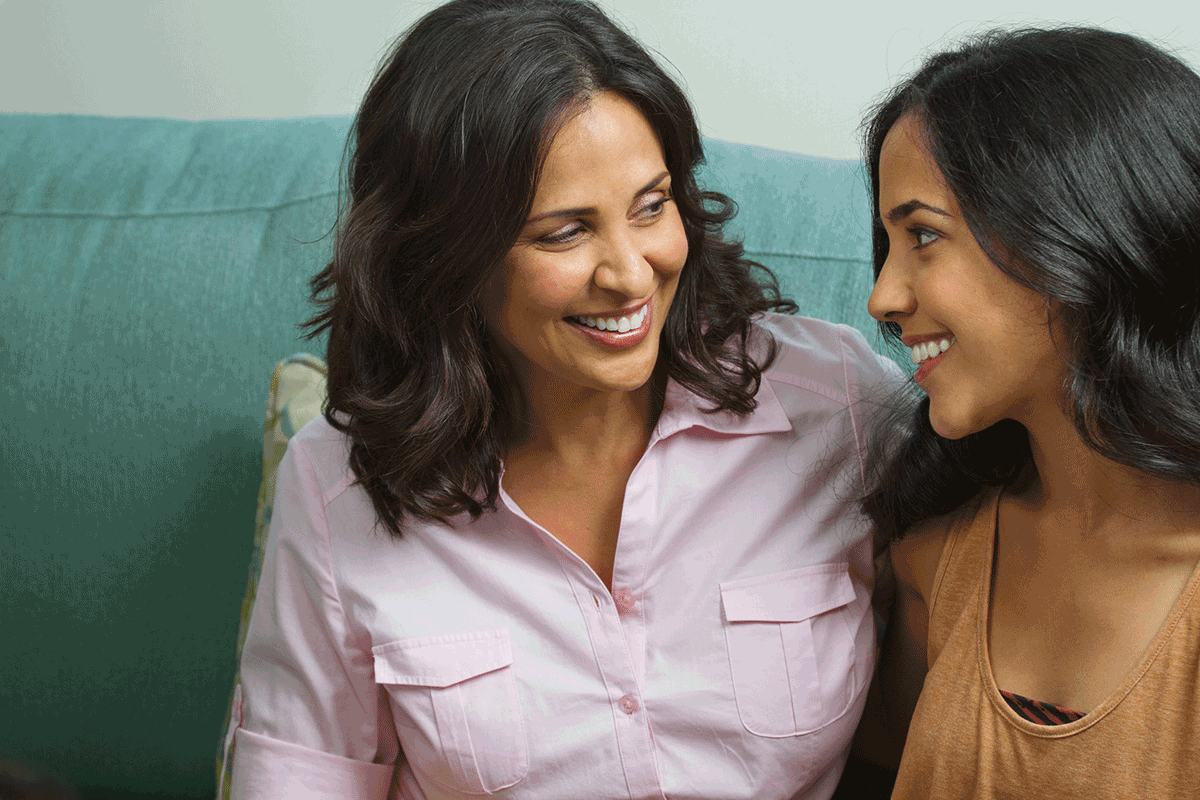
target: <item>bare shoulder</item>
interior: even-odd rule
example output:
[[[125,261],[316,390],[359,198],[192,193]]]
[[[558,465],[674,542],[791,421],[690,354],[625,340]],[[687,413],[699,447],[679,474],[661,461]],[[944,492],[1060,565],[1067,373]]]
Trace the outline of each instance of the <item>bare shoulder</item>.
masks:
[[[891,556],[897,581],[908,590],[916,592],[923,601],[927,601],[932,590],[944,546],[952,531],[974,519],[980,508],[982,498],[975,498],[946,515],[922,520],[907,531],[903,537],[891,544]]]
[[[944,544],[951,528],[943,522],[944,518],[923,521],[909,530],[903,538],[891,544],[891,557],[897,581],[906,588],[915,592],[924,600],[929,597]]]
[[[957,509],[949,515],[924,520],[910,528],[901,539],[891,542],[890,553],[895,580],[895,591],[874,680],[867,701],[867,708],[854,743],[856,753],[868,761],[894,769],[899,763],[908,728],[928,670],[929,608],[928,598],[931,594],[944,546],[962,515],[963,509]]]

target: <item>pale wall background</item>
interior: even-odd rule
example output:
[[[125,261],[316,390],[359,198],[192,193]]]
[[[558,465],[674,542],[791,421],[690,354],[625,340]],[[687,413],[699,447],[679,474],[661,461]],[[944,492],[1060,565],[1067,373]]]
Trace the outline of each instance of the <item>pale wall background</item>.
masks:
[[[0,111],[177,117],[191,119],[352,114],[379,57],[393,38],[437,2],[425,0],[0,0]],[[999,0],[849,2],[843,0],[600,0],[602,6],[681,74],[707,136],[824,156],[853,158],[857,153],[857,126],[865,110],[886,86],[914,68],[924,50],[988,26],[1045,21],[1097,24],[1150,37],[1200,69],[1200,3],[1175,0],[1042,0],[1036,3]]]

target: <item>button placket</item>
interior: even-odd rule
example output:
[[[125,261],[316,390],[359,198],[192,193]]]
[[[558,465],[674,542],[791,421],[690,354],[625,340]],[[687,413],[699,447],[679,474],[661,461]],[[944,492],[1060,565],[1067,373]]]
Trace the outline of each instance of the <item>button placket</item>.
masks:
[[[616,590],[613,594],[614,603],[619,614],[623,616],[631,613],[635,610],[637,599],[627,588],[622,587]]]
[[[581,569],[582,560],[564,548],[559,553],[560,560],[583,611],[598,670],[608,692],[608,703],[614,717],[617,749],[631,797],[664,799],[662,779],[648,717],[641,706],[641,682],[644,671],[645,634],[640,595],[620,584],[643,577],[650,538],[648,534],[654,530],[654,513],[657,482],[654,467],[640,462],[634,473],[642,473],[636,480],[631,477],[622,514],[621,535],[615,565],[616,587],[603,587],[593,571]],[[641,565],[638,570],[627,569],[634,564]]]

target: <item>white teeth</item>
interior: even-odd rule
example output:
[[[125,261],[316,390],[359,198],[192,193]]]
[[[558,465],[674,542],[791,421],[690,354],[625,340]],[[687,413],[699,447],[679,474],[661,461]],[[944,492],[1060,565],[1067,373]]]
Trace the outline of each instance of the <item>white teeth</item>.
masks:
[[[640,310],[632,315],[618,318],[608,317],[587,317],[579,316],[575,318],[589,327],[604,331],[610,331],[624,333],[639,328],[646,318],[648,306],[643,306]]]
[[[933,340],[917,344],[912,347],[910,353],[911,359],[914,364],[919,364],[944,352],[957,340],[953,336],[939,340]]]

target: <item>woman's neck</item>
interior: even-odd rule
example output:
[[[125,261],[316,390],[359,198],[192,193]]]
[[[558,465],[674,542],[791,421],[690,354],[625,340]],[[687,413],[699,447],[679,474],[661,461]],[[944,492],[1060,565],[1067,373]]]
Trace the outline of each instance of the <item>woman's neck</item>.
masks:
[[[1106,458],[1088,446],[1065,413],[1026,425],[1030,437],[1031,465],[1012,487],[1011,495],[1033,512],[1050,517],[1073,521],[1071,526],[1093,533],[1132,531],[1148,527],[1195,531],[1200,520],[1200,487],[1162,478]]]
[[[515,433],[509,456],[537,454],[569,463],[605,458],[627,459],[636,453],[635,461],[645,449],[662,409],[665,378],[657,374],[643,386],[632,391],[604,392],[548,380],[539,385],[524,387],[523,424]]]
[[[606,586],[611,588],[626,487],[648,444],[662,406],[662,393],[653,379],[647,385],[630,392],[592,392],[564,384],[522,386],[530,402],[523,404],[528,422],[521,428],[524,435],[509,448],[505,461],[503,488],[526,514],[587,563]]]

